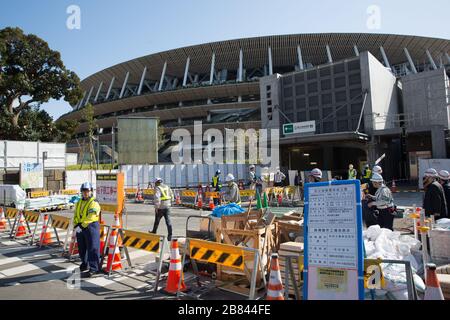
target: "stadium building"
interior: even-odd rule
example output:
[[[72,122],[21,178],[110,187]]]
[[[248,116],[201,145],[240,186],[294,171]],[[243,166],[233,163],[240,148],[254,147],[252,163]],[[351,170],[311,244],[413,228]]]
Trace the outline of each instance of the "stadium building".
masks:
[[[170,161],[171,146],[170,133],[177,128],[184,128],[192,132],[194,121],[203,121],[203,129],[279,128],[281,133],[280,147],[281,163],[284,168],[307,170],[315,166],[332,171],[334,175],[344,174],[350,162],[360,169],[366,162],[373,163],[381,154],[386,153],[386,178],[417,178],[417,158],[445,158],[449,155],[450,101],[450,40],[413,36],[382,34],[359,34],[330,33],[269,36],[216,42],[164,51],[124,62],[93,74],[82,81],[83,99],[61,118],[80,121],[76,138],[67,145],[67,152],[79,152],[87,131],[87,123],[82,121],[82,108],[89,103],[93,104],[100,146],[99,151],[102,162],[110,162],[117,137],[117,117],[125,115],[159,117],[165,140],[160,149],[160,162]]]

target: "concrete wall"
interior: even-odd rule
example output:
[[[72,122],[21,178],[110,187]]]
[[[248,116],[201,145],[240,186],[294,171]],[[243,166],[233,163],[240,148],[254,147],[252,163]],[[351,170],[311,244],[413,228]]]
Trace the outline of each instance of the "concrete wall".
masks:
[[[368,91],[364,113],[364,117],[366,132],[370,134],[377,130],[391,129],[398,126],[395,120],[399,112],[397,88],[397,78],[379,62],[373,55],[368,52],[363,52],[360,56],[362,89]]]
[[[268,129],[279,129],[281,116],[278,110],[275,106],[280,106],[281,102],[281,85],[279,80],[281,76],[280,74],[273,74],[273,75],[260,78],[260,90],[261,112],[261,128]],[[269,113],[273,114],[271,120],[269,118]],[[270,86],[270,90],[268,90],[268,86]]]
[[[44,170],[44,189],[56,192],[65,188],[64,169],[53,169],[49,170]],[[2,170],[0,173],[0,184],[13,184],[20,185],[20,174],[18,170],[10,170],[6,172]]]

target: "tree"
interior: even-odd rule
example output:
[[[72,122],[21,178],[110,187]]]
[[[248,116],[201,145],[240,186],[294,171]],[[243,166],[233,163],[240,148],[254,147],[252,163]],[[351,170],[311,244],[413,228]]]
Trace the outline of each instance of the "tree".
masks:
[[[73,120],[62,120],[55,123],[56,128],[58,133],[57,140],[57,141],[62,143],[66,143],[72,139],[74,137],[76,130],[78,126],[79,125],[77,121]]]
[[[25,35],[21,28],[7,28],[0,30],[0,109],[9,116],[13,127],[18,128],[20,115],[29,107],[39,105],[53,99],[58,100],[62,98],[71,104],[76,104],[82,97],[79,78],[76,74],[65,67],[61,59],[59,52],[51,50],[45,41],[32,34]]]

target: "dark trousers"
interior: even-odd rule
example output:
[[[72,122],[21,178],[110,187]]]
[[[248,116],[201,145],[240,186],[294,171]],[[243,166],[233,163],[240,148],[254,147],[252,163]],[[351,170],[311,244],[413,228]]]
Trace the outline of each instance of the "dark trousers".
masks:
[[[154,224],[153,228],[152,233],[156,234],[161,218],[164,217],[165,219],[166,224],[168,232],[168,241],[171,241],[172,233],[172,226],[170,218],[170,208],[165,208],[167,209],[157,209],[156,211]]]
[[[91,223],[79,233],[76,234],[77,238],[79,254],[82,262],[80,267],[83,270],[89,269],[92,272],[96,272],[100,270],[100,226],[98,222]]]
[[[375,215],[374,210],[374,209],[368,207],[368,201],[364,200],[363,199],[362,204],[363,220],[367,228],[373,225],[375,225],[379,224],[378,219]]]
[[[393,231],[393,229],[394,215],[390,213],[390,210],[388,209],[378,209],[379,213],[378,220],[380,227],[383,228],[389,229]]]

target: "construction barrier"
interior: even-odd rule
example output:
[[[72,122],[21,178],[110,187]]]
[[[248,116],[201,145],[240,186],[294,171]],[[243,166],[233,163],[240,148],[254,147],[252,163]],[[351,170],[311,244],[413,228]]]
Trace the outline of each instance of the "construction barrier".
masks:
[[[31,234],[30,245],[33,245],[35,238],[38,226],[41,216],[41,214],[37,212],[27,211],[24,214],[25,220],[28,228],[30,228],[29,225],[29,223],[33,223],[35,224],[32,235]]]
[[[188,253],[194,270],[194,273],[197,279],[197,283],[200,283],[198,269],[196,263],[198,261],[234,268],[243,271],[248,272],[246,265],[246,259],[249,255],[253,257],[253,272],[251,272],[250,289],[248,296],[249,300],[254,300],[256,295],[256,283],[257,271],[260,266],[260,258],[259,251],[255,249],[224,244],[203,240],[187,238],[185,244],[181,266],[184,266],[186,260],[186,256]],[[191,295],[180,291],[177,291],[177,297],[184,296],[189,296]],[[177,288],[181,288],[181,282],[183,277],[180,277],[180,282]]]
[[[72,227],[72,219],[70,218],[54,214],[49,214],[49,219],[48,219],[46,227],[47,229],[51,226],[54,230],[58,245],[63,244],[63,254],[67,253],[66,252],[67,247],[69,238],[71,232],[74,232],[71,227]],[[59,229],[67,231],[66,234],[65,238],[63,242],[60,239],[57,229]],[[67,251],[69,260],[71,259],[71,253]],[[40,247],[42,246],[40,243]]]
[[[247,202],[255,199],[256,194],[256,190],[254,189],[249,189],[245,190],[240,190],[240,195],[242,203],[243,202]]]
[[[31,220],[30,215],[31,212],[25,212],[22,210],[20,210],[12,208],[8,208],[6,217],[11,219],[14,215],[14,220],[13,225],[11,228],[10,234],[10,238],[15,239],[17,238],[17,230],[19,229],[20,225],[20,220],[23,218],[24,221],[29,234],[26,234],[20,237],[29,237],[31,234],[31,229],[29,225],[29,220]],[[7,214],[9,210],[10,214]],[[28,221],[27,219],[28,216]]]
[[[29,197],[32,198],[46,197],[50,195],[50,191],[33,191],[35,192],[30,192]]]
[[[192,190],[182,190],[181,193],[180,197],[181,199],[181,205],[187,207],[191,208],[195,208],[197,201],[197,192]]]
[[[118,228],[118,232],[120,236],[123,240],[123,247],[128,264],[129,267],[132,268],[132,264],[130,256],[127,248],[132,248],[158,254],[159,252],[159,260],[158,265],[156,271],[156,278],[154,286],[154,291],[156,294],[158,287],[162,268],[163,256],[166,244],[166,237],[160,235]],[[110,267],[107,271],[109,275],[111,275],[112,269],[112,263]],[[116,237],[115,250],[118,245]]]
[[[153,189],[147,188],[149,189],[142,189],[142,191],[143,199],[147,201],[152,201],[154,200],[155,190]]]
[[[59,193],[63,195],[77,195],[79,194],[79,190],[73,189],[67,189],[65,190],[60,190],[60,192]]]
[[[7,219],[9,226],[10,230],[11,229],[13,228],[13,224],[11,222],[12,219],[14,222],[15,223],[16,218],[20,211],[21,210],[19,210],[15,208],[10,208],[8,207],[4,209],[5,214],[5,218]]]

